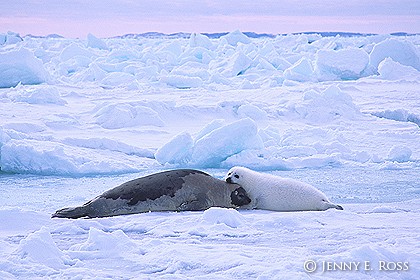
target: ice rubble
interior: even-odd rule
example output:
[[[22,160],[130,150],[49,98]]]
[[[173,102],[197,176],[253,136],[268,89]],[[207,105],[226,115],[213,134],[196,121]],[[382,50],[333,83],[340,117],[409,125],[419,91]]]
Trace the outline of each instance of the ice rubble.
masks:
[[[227,169],[233,165],[244,165],[264,171],[303,168],[319,168],[334,189],[340,180],[352,189],[343,193],[353,195],[365,191],[365,171],[372,165],[375,175],[378,169],[413,169],[413,179],[420,159],[418,95],[418,36],[398,37],[386,35],[343,38],[301,34],[251,40],[237,30],[217,40],[200,34],[192,34],[189,39],[129,38],[99,39],[90,34],[86,41],[60,38],[22,38],[16,33],[0,34],[0,133],[0,171],[49,175],[71,175],[66,178],[60,177],[5,174],[0,219],[0,279],[70,278],[175,278],[260,279],[324,277],[392,279],[415,279],[419,273],[417,224],[419,200],[374,204],[365,203],[347,204],[344,211],[283,213],[212,208],[202,212],[150,213],[101,219],[66,221],[51,220],[48,213],[60,207],[79,204],[137,174],[128,174],[123,177],[101,175],[134,172],[148,174],[163,168],[183,167]],[[320,272],[320,268],[311,275],[304,271],[303,264],[311,258],[322,265],[322,261],[370,261],[373,271]],[[408,271],[379,271],[378,261],[411,263]],[[24,196],[29,181],[38,184],[46,196]],[[348,166],[346,179],[339,176],[341,168],[326,172],[329,166]],[[411,198],[417,191],[414,179],[409,183],[406,196]],[[353,178],[353,167],[364,167],[357,178]],[[390,187],[394,193],[399,183],[393,181]],[[94,173],[102,176],[73,178]],[[381,201],[388,199],[380,189]],[[19,188],[15,186],[20,177],[23,182]],[[359,185],[353,189],[355,179]]]
[[[4,88],[0,94],[6,114],[1,123],[0,166],[3,171],[45,174],[73,174],[114,173],[136,171],[151,165],[190,166],[198,168],[223,167],[239,164],[261,169],[287,169],[349,164],[353,165],[382,163],[391,161],[417,164],[419,150],[409,143],[417,134],[409,132],[406,142],[392,141],[379,150],[372,145],[351,144],[354,132],[347,132],[345,128],[369,122],[372,130],[377,117],[419,124],[417,111],[397,107],[381,111],[369,109],[367,115],[350,96],[358,92],[345,85],[347,81],[354,81],[355,88],[370,82],[417,82],[419,74],[418,36],[398,37],[388,35],[349,37],[326,37],[304,34],[251,39],[238,30],[216,39],[194,33],[187,39],[181,37],[169,39],[127,38],[100,39],[89,33],[86,40],[73,40],[62,38],[20,38],[18,34],[8,33],[0,37],[5,42],[0,49],[0,87]],[[404,146],[412,151],[410,156],[387,155],[393,145]],[[184,122],[195,127],[191,132],[182,127]],[[371,137],[359,131],[367,143]],[[381,132],[377,131],[374,136],[380,142]],[[311,86],[318,82],[325,82],[320,86]],[[240,94],[249,94],[243,99]]]
[[[347,49],[331,50],[319,50],[316,54],[316,66],[319,73],[320,79],[327,80],[353,80],[365,75],[364,73],[369,63],[369,56],[367,52],[362,49],[358,48],[345,48]]]
[[[26,89],[20,86],[14,88],[14,90],[7,93],[7,97],[14,102],[25,102],[31,104],[49,104],[64,105],[68,103],[61,97],[58,88],[54,87],[45,86],[41,85],[41,86],[31,89]]]
[[[102,107],[95,115],[96,119],[96,123],[105,128],[110,129],[116,129],[126,127],[146,125],[160,126],[164,126],[164,123],[159,116],[157,112],[152,109],[148,107],[142,106],[134,106],[130,104],[112,104]]]
[[[25,140],[11,140],[1,146],[1,153],[2,171],[9,172],[22,173],[45,174],[78,175],[101,174],[134,172],[146,168],[157,168],[157,163],[152,159],[123,153],[110,150],[104,150],[98,147],[92,148],[77,147],[51,141]],[[86,144],[91,141],[85,140]]]
[[[105,41],[102,40],[93,35],[94,34],[89,33],[87,36],[87,47],[100,49],[103,50],[108,50],[108,47]]]
[[[405,162],[409,161],[412,154],[412,153],[411,149],[405,146],[393,146],[390,150],[388,154],[388,160],[398,162]]]
[[[155,159],[162,164],[168,163],[173,164],[184,164],[190,161],[191,159],[193,149],[194,141],[191,135],[187,131],[177,135],[171,139],[165,144],[158,149],[154,155]]]
[[[0,45],[9,45],[18,43],[22,41],[24,41],[23,40],[18,33],[12,32],[10,31],[5,34],[1,34],[0,32]]]
[[[171,87],[180,88],[213,87],[220,83],[220,74],[225,78],[224,82],[234,86],[245,81],[257,87],[277,86],[282,80],[303,82],[312,81],[341,80],[354,80],[378,73],[381,62],[388,58],[404,66],[410,66],[417,70],[420,70],[420,62],[416,48],[409,37],[383,37],[377,36],[357,37],[352,39],[336,37],[325,37],[310,35],[298,35],[278,36],[274,38],[250,39],[239,31],[234,31],[216,40],[200,34],[191,34],[189,41],[183,38],[159,41],[146,38],[133,45],[132,40],[114,39],[99,39],[90,33],[85,41],[48,38],[50,44],[38,45],[35,38],[28,38],[16,43],[18,49],[1,51],[0,69],[3,69],[0,81],[0,87],[12,87],[19,83],[28,84],[67,82],[77,83],[93,80],[112,87],[125,86],[135,81],[140,83],[155,82]],[[42,63],[38,59],[45,59],[49,60]],[[13,66],[15,70],[5,72]],[[191,62],[197,63],[191,69]],[[48,79],[49,75],[54,76],[53,80]],[[12,35],[3,35],[5,39]],[[397,71],[404,71],[404,67]]]
[[[401,64],[398,62],[394,61],[391,57],[387,57],[379,63],[378,68],[379,77],[385,80],[397,80],[401,79],[406,80],[413,80],[411,81],[419,80],[420,76],[420,72],[415,69],[414,67],[406,65]]]
[[[26,48],[22,47],[23,48],[8,50],[10,51],[0,52],[0,88],[13,87],[19,84],[40,84],[48,81],[48,73],[45,69],[43,64],[41,60],[35,57],[35,56],[31,51]]]
[[[420,71],[420,59],[416,47],[411,42],[398,40],[394,38],[389,38],[381,42],[380,42],[374,46],[370,55],[370,65],[376,69],[379,65],[384,59],[389,58],[403,65],[410,66]]]

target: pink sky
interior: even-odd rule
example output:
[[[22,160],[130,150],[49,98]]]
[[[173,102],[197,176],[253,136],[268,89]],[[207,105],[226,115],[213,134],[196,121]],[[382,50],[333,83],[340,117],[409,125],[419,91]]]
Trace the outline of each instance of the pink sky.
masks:
[[[0,33],[11,31],[17,32],[23,35],[29,34],[38,35],[58,34],[68,37],[85,37],[89,32],[101,38],[132,33],[142,33],[152,31],[167,33],[184,32],[226,32],[236,30],[275,34],[311,31],[329,31],[375,33],[382,34],[396,32],[420,33],[420,0],[374,0],[369,2],[365,0],[326,0],[322,1],[306,0],[292,0],[286,1],[262,0],[258,1],[222,0],[207,1],[181,0],[166,1],[162,0],[63,0],[59,1],[51,0],[42,1],[36,0],[16,0],[0,2],[1,15],[0,20]]]

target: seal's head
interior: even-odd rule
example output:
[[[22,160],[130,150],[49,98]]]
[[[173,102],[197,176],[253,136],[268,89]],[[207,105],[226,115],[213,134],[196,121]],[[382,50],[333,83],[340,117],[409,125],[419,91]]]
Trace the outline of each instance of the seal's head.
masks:
[[[251,201],[246,191],[241,187],[240,187],[236,189],[231,193],[231,203],[236,206],[240,207],[241,206],[248,205]]]
[[[248,169],[245,169],[247,168],[236,166],[238,167],[234,167],[229,170],[225,179],[226,182],[232,184],[238,184],[240,185],[246,175]]]

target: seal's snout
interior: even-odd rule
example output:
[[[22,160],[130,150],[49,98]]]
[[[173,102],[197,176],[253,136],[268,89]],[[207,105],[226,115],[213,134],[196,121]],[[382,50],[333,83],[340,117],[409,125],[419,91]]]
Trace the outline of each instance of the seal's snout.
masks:
[[[241,187],[240,187],[236,189],[231,193],[231,203],[239,207],[241,206],[248,205],[251,201],[251,200],[245,190]]]
[[[227,177],[226,180],[227,183],[232,184],[233,183],[231,177]]]

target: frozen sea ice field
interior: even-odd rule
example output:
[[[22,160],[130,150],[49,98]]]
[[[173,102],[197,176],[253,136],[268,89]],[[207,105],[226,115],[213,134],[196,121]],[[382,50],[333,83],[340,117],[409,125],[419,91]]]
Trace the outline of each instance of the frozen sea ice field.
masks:
[[[324,36],[320,34],[295,34],[272,36],[251,36],[235,31],[224,35],[178,34],[167,36],[161,34],[131,35],[101,40],[90,33],[85,39],[70,39],[53,36],[39,38],[12,33],[0,34],[0,271],[0,279],[337,279],[418,279],[420,270],[420,35]],[[67,220],[49,218],[59,208],[80,205],[107,190],[129,180],[156,172],[176,168],[196,168],[222,179],[229,168],[237,165],[306,182],[321,190],[333,201],[343,206],[345,211],[303,212],[279,212],[214,208],[201,212],[151,213],[96,219]]]

